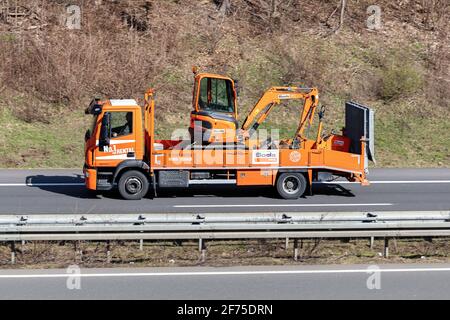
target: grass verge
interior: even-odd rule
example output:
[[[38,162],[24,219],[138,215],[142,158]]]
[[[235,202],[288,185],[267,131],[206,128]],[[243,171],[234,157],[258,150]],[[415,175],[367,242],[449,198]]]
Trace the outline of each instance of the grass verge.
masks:
[[[170,242],[144,242],[143,251],[139,250],[139,242],[111,242],[110,246],[111,254],[111,262],[107,263],[106,244],[95,242],[80,242],[78,248],[82,255],[74,250],[74,244],[69,242],[37,242],[16,245],[17,259],[15,266],[10,264],[10,251],[6,243],[0,247],[0,268],[64,268],[75,263],[83,267],[124,267],[128,266],[139,267],[199,266],[272,265],[332,264],[372,264],[395,263],[450,263],[450,249],[448,239],[442,238],[437,238],[432,241],[425,241],[421,239],[394,239],[390,241],[390,257],[385,259],[382,255],[384,240],[375,240],[374,247],[370,249],[368,239],[351,240],[347,242],[338,240],[305,240],[299,243],[299,261],[293,261],[293,240],[287,250],[284,240],[215,241],[207,243],[206,259],[202,263],[198,249],[198,243],[194,241],[187,241],[175,244]]]

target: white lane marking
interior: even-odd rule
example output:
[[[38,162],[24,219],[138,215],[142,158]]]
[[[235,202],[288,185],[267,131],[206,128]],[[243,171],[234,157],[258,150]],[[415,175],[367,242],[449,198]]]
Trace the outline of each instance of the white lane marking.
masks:
[[[209,276],[232,275],[281,275],[304,274],[318,274],[367,273],[371,273],[378,272],[382,273],[395,272],[450,272],[450,267],[445,268],[387,268],[385,269],[381,268],[376,270],[370,269],[341,269],[319,270],[289,270],[255,271],[230,271],[180,272],[158,272],[132,273],[84,273],[76,274],[76,276],[88,278],[103,277],[135,277],[180,276]],[[0,279],[31,278],[56,278],[73,277],[75,274],[66,274],[57,273],[53,274],[0,274]]]
[[[84,183],[2,183],[1,182],[0,187],[22,187],[27,186],[31,187],[36,186],[36,187],[43,186],[83,186],[86,184]]]
[[[407,181],[409,180],[393,181],[370,181],[369,179],[370,184],[423,184],[446,183],[450,183],[450,180],[415,180]],[[359,184],[359,182],[341,181],[332,181],[328,182],[313,182],[313,184]]]
[[[235,205],[228,205],[224,204],[212,205],[174,205],[173,208],[212,208],[225,207],[230,208],[237,207],[235,208],[244,207],[336,207],[359,206],[392,206],[392,203],[351,203],[347,204],[343,203],[344,204],[257,204]]]
[[[414,180],[410,181],[404,180],[399,181],[370,181],[371,184],[440,184],[438,183],[446,184],[450,183],[450,180]],[[84,183],[0,183],[0,187],[13,187],[34,186],[84,186]],[[339,181],[334,181],[330,182],[314,182],[314,184],[359,184],[359,182]]]

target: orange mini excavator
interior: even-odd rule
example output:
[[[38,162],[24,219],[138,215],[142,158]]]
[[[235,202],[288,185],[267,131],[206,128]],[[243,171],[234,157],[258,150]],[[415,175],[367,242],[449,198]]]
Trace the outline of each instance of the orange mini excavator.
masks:
[[[309,141],[304,137],[304,131],[307,125],[312,123],[319,101],[318,88],[284,87],[273,87],[265,91],[246,118],[240,128],[238,122],[237,99],[238,91],[236,87],[236,80],[221,75],[206,73],[198,73],[198,69],[194,66],[193,71],[195,76],[193,98],[193,110],[191,114],[189,131],[193,142],[203,145],[207,144],[222,143],[232,144],[244,142],[247,148],[258,148],[262,142],[250,139],[253,134],[266,119],[275,107],[283,102],[291,100],[303,100],[303,106],[296,132],[293,138],[281,141],[281,145],[297,147]],[[348,151],[349,145],[349,138],[333,134],[322,138],[322,120],[325,109],[319,111],[319,126],[315,143],[323,148],[337,148],[343,151]],[[272,141],[264,141],[265,145],[270,144]]]

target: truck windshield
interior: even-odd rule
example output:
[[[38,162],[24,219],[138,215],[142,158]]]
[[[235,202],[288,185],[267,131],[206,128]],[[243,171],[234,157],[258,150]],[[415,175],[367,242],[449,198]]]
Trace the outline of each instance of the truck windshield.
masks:
[[[223,79],[211,78],[203,78],[200,83],[199,107],[201,110],[210,111],[231,113],[234,112],[234,104],[232,88],[231,81]]]
[[[93,133],[95,129],[97,121],[98,115],[94,115],[93,118],[91,125],[88,129],[87,131],[87,135],[90,137]]]

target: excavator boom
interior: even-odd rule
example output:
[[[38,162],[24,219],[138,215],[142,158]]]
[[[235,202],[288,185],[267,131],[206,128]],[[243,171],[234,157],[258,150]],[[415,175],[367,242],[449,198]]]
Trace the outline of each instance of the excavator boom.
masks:
[[[275,106],[286,100],[304,100],[303,110],[302,110],[298,127],[296,131],[296,137],[302,137],[304,129],[307,123],[311,123],[313,119],[317,105],[319,101],[317,88],[285,87],[272,87],[264,93],[260,99],[253,108],[245,120],[241,128],[245,132],[249,132],[250,136],[268,116]]]

